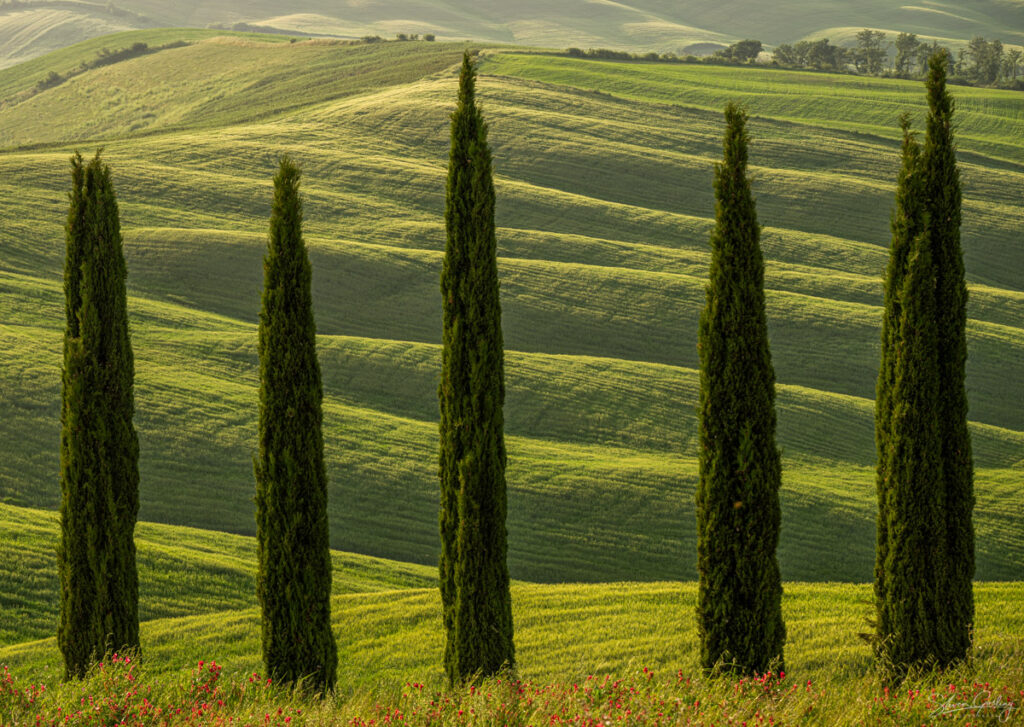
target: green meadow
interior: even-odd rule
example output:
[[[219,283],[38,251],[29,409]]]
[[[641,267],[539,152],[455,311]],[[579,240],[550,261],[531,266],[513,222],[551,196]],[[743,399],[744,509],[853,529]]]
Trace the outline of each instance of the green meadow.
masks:
[[[115,175],[126,245],[142,479],[138,538],[144,654],[152,669],[174,671],[213,657],[239,673],[258,666],[252,459],[256,427],[256,326],[272,176],[282,152],[301,162],[323,380],[337,632],[344,689],[410,678],[440,680],[441,635],[437,597],[437,390],[440,350],[439,282],[448,133],[462,43],[350,44],[158,29],[95,40],[0,71],[0,611],[0,661],[21,674],[57,674],[55,545],[57,531],[63,232],[70,154],[101,148]],[[695,533],[697,337],[713,218],[712,165],[720,155],[721,106],[738,99],[750,110],[751,162],[765,249],[769,328],[778,384],[779,438],[784,464],[780,561],[786,589],[790,669],[809,678],[863,675],[871,655],[856,634],[869,629],[875,524],[873,405],[889,217],[898,162],[898,115],[907,109],[923,127],[921,83],[756,69],[592,61],[483,45],[478,88],[495,156],[499,258],[506,353],[510,565],[522,677],[543,680],[640,668],[694,670]],[[1020,515],[1024,461],[1024,108],[1017,92],[955,87],[964,200],[963,242],[970,294],[968,383],[975,462],[979,654],[992,674],[1020,657],[1024,592],[1015,581],[1024,580],[1024,527]],[[107,47],[177,42],[188,44],[90,70],[42,92],[35,85],[52,70],[63,74]]]
[[[623,675],[646,666],[660,673],[698,674],[695,582],[615,582],[596,584],[513,584],[512,590],[518,677],[534,682],[571,681],[595,674]],[[384,684],[425,681],[438,688],[442,683],[443,634],[438,590],[419,581],[423,574],[402,565],[364,559],[336,558],[335,585],[332,613],[339,654],[338,689],[349,694]],[[870,584],[810,583],[785,583],[783,607],[787,627],[786,670],[802,681],[858,681],[871,670],[871,648],[857,635],[869,631],[866,619],[874,613]],[[172,674],[190,670],[200,660],[215,660],[231,673],[261,672],[259,613],[251,590],[228,607],[185,616],[151,618],[142,624],[142,651],[150,672]],[[1024,651],[1024,590],[1019,583],[979,583],[976,588],[977,615],[976,654],[980,665],[997,679],[1002,668],[1018,679],[1020,663],[1013,663]],[[63,668],[54,636],[0,648],[0,662],[16,673],[53,681]],[[159,546],[150,539],[160,535],[180,544],[189,531],[148,525],[141,528],[141,599],[159,589],[168,597],[191,598],[192,591],[179,579],[177,587],[155,581],[151,565]],[[222,574],[197,570],[192,576],[198,589],[213,588]]]
[[[971,668],[915,678],[903,692],[885,693],[873,673],[870,648],[861,638],[873,613],[871,584],[789,582],[784,585],[783,608],[788,636],[784,682],[769,693],[758,685],[701,676],[698,662],[695,618],[696,584],[676,582],[569,584],[512,583],[517,663],[516,682],[490,679],[476,692],[446,689],[441,663],[443,634],[435,568],[334,552],[332,619],[339,652],[338,689],[324,702],[263,684],[259,620],[254,583],[254,538],[143,522],[137,528],[143,660],[135,672],[109,664],[80,682],[61,683],[63,666],[52,631],[56,618],[57,589],[54,547],[59,527],[55,513],[0,505],[0,593],[31,607],[10,611],[5,600],[4,646],[0,646],[0,722],[13,725],[53,719],[91,725],[92,713],[80,704],[113,705],[145,722],[146,709],[160,704],[168,716],[148,715],[157,724],[221,724],[229,715],[244,724],[366,725],[368,720],[400,709],[407,724],[535,724],[553,714],[571,721],[584,715],[633,714],[631,724],[647,724],[658,710],[672,713],[662,724],[715,723],[728,717],[773,720],[775,724],[905,724],[930,715],[950,697],[946,685],[958,685],[957,702],[983,695],[986,704],[996,695],[1009,701],[1012,724],[1020,719],[1018,692],[1024,688],[1024,587],[1019,583],[976,583],[975,659]],[[225,671],[218,692],[196,691],[219,682],[209,668],[213,661]],[[976,716],[997,720],[1003,711],[983,709]],[[932,695],[915,702],[915,689]],[[976,715],[955,714],[957,724]],[[173,704],[184,710],[180,717],[172,713]]]

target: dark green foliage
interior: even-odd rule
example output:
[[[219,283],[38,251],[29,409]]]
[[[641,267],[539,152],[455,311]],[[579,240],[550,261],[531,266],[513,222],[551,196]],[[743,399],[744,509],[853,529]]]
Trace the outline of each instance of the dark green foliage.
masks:
[[[138,442],[132,421],[134,410],[134,362],[128,330],[124,261],[118,211],[109,168],[100,161],[99,154],[86,166],[78,153],[72,159],[72,187],[66,231],[65,281],[66,315],[64,353],[61,448],[61,540],[57,550],[62,602],[57,641],[64,657],[66,677],[83,677],[91,662],[112,651],[139,647],[138,590],[134,537],[138,508]]]
[[[494,193],[487,128],[475,104],[475,70],[468,54],[464,55],[457,108],[452,117],[451,145],[446,207],[447,243],[441,278],[443,325],[442,379],[439,389],[440,415],[440,584],[446,640],[444,659],[446,672],[452,683],[514,667],[513,628],[507,564],[505,449],[503,434],[504,371],[494,218]]]
[[[959,233],[961,195],[952,134],[952,101],[944,89],[949,57],[944,51],[931,56],[927,84],[930,110],[923,150],[912,137],[904,118],[903,162],[898,185],[889,268],[886,281],[881,363],[876,404],[879,515],[876,560],[876,655],[885,669],[897,677],[912,667],[948,666],[969,656],[973,618],[973,476],[965,384],[967,295]]]
[[[743,63],[754,62],[763,49],[762,43],[758,40],[746,39],[733,44],[724,49],[715,52],[714,56],[727,60],[731,60]]]
[[[943,494],[938,422],[938,336],[935,320],[935,275],[928,239],[922,152],[904,116],[902,159],[892,220],[892,240],[885,289],[881,363],[876,400],[877,487],[879,507],[875,578],[876,612],[875,656],[890,675],[903,674],[909,666],[927,666],[934,663],[939,633],[941,587],[944,579]]]
[[[912,33],[901,32],[897,36],[895,42],[896,53],[894,61],[894,68],[897,75],[901,77],[907,77],[915,68],[917,57],[922,44],[918,39],[916,34]]]
[[[881,365],[876,390],[875,432],[878,457],[876,479],[879,513],[877,528],[875,577],[876,615],[876,629],[880,639],[891,633],[893,626],[888,620],[886,580],[890,519],[893,515],[888,508],[890,426],[892,417],[892,394],[895,381],[896,358],[900,347],[901,298],[910,248],[916,238],[923,234],[926,222],[920,145],[910,131],[908,118],[905,114],[901,121],[903,131],[902,162],[897,185],[896,206],[891,219],[892,238],[884,291],[884,310],[881,347]]]
[[[258,433],[259,447],[255,462],[259,570],[257,580],[258,599],[262,610],[262,651],[268,674],[277,682],[302,684],[322,694],[334,687],[338,655],[330,621],[331,568],[327,514],[327,481],[323,459],[321,387],[311,295],[311,269],[301,231],[302,221],[298,168],[285,156],[274,180],[275,190],[267,255],[264,260],[264,283],[259,329],[260,384]]]
[[[748,138],[745,129],[746,114],[730,103],[725,112],[724,162],[715,168],[716,225],[711,237],[712,255],[709,284],[699,332],[700,377],[700,477],[697,494],[698,558],[699,581],[697,615],[702,667],[709,670],[719,664],[732,671],[751,674],[782,668],[785,631],[781,609],[782,586],[776,554],[780,522],[781,461],[775,442],[774,376],[767,334],[764,291],[764,269],[755,204],[746,175]]]
[[[887,54],[887,46],[882,44],[886,41],[886,34],[881,31],[876,31],[866,28],[857,33],[858,46],[852,53],[852,59],[858,72],[879,75],[883,70]]]
[[[961,190],[954,143],[952,117],[954,104],[945,87],[948,59],[942,51],[931,56],[927,84],[929,111],[922,159],[931,257],[935,267],[939,398],[938,420],[940,429],[942,469],[945,486],[945,535],[948,561],[945,569],[948,575],[942,596],[946,603],[942,645],[937,655],[944,665],[966,658],[970,647],[973,619],[974,535],[972,517],[974,502],[971,442],[967,424],[968,405],[965,382],[965,369],[967,356],[966,327],[967,290],[960,238],[961,208]]]
[[[926,667],[934,664],[941,639],[945,553],[942,471],[938,415],[940,408],[934,268],[926,232],[915,237],[910,246],[901,293],[896,356],[892,364],[892,386],[888,402],[890,414],[884,457],[885,484],[882,497],[886,536],[886,550],[878,556],[883,560],[884,585],[878,611],[880,629],[876,652],[885,669],[900,675],[910,666]]]

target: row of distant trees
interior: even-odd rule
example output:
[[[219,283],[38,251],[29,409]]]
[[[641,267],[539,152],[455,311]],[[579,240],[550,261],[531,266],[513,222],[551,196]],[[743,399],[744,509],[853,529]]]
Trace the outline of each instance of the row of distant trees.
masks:
[[[851,48],[833,45],[826,39],[779,45],[772,53],[772,63],[784,67],[839,71],[853,70],[858,73],[878,76],[889,74],[904,78],[921,78],[927,73],[929,59],[940,51],[945,51],[948,65],[947,72],[952,78],[982,85],[990,85],[1002,82],[1013,83],[1024,68],[1024,53],[1018,48],[1005,49],[1000,39],[990,41],[980,36],[975,37],[955,55],[936,41],[924,42],[913,33],[899,33],[891,43],[883,31],[864,29],[856,34],[857,45]],[[720,52],[721,57],[746,62],[753,60],[749,55],[740,55],[729,49],[750,46],[758,41],[743,41]]]
[[[1024,81],[1017,80],[1024,72],[1024,53],[1018,48],[1006,48],[1000,40],[988,40],[977,35],[956,54],[936,41],[924,42],[915,33],[899,33],[891,43],[883,31],[864,29],[857,34],[855,47],[833,45],[828,38],[780,45],[772,51],[770,64],[775,67],[906,78],[922,78],[927,74],[928,60],[940,51],[946,54],[948,81],[964,84],[1024,87]],[[765,50],[761,40],[745,39],[703,57],[652,52],[642,54],[603,48],[580,49],[575,47],[567,49],[566,54],[571,57],[611,60],[638,60],[673,63],[750,64],[757,62]]]
[[[876,406],[878,522],[875,579],[875,655],[885,674],[898,678],[914,667],[948,666],[969,658],[974,611],[973,475],[965,383],[967,297],[959,235],[961,198],[952,129],[953,104],[945,88],[949,57],[941,51],[929,60],[927,128],[921,145],[905,124],[892,230]],[[715,212],[709,280],[699,328],[700,383],[697,508],[698,628],[702,666],[757,675],[782,669],[786,631],[781,609],[782,585],[776,554],[780,524],[781,457],[776,444],[775,381],[768,339],[760,229],[747,172],[746,113],[730,103],[725,112],[724,160],[715,168]],[[507,557],[506,451],[503,435],[504,369],[491,160],[487,126],[475,102],[475,66],[465,53],[452,125],[446,200],[446,241],[442,272],[442,366],[439,389],[440,583],[446,673],[453,684],[516,667]],[[69,677],[84,675],[91,662],[115,649],[138,646],[138,591],[133,534],[138,510],[138,443],[132,422],[134,367],[129,335],[121,236],[110,171],[96,156],[88,165],[76,154],[67,231],[61,457],[60,644]],[[322,390],[312,307],[310,265],[303,240],[298,168],[285,157],[276,176],[258,334],[260,373],[258,439],[254,460],[258,559],[257,593],[262,615],[262,649],[268,672],[276,680],[327,691],[334,686],[338,656],[330,618],[331,568],[321,413]]]

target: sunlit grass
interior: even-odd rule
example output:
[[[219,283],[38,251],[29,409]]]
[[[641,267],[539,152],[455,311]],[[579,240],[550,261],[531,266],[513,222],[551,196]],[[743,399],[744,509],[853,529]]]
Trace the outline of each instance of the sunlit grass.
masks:
[[[83,682],[60,683],[60,660],[53,639],[0,649],[0,663],[8,666],[11,682],[0,685],[0,719],[13,724],[39,714],[57,716],[57,706],[84,725],[92,713],[79,700],[91,696],[104,714],[116,709],[147,724],[160,722],[151,712],[159,707],[171,724],[218,724],[217,718],[284,724],[363,724],[397,721],[410,724],[524,724],[553,723],[704,724],[748,720],[748,724],[904,724],[925,722],[941,705],[972,700],[981,693],[1019,707],[1024,686],[1022,585],[978,583],[975,587],[977,610],[974,664],[942,674],[921,675],[888,692],[873,672],[869,646],[859,637],[871,612],[871,585],[785,583],[783,604],[788,636],[782,680],[709,679],[699,672],[694,618],[696,587],[693,583],[615,583],[586,585],[513,585],[518,677],[487,680],[477,688],[445,691],[440,661],[443,643],[437,589],[336,596],[331,603],[340,658],[336,695],[323,702],[311,701],[266,683],[260,658],[257,614],[255,609],[143,623],[141,665],[107,664]],[[1000,714],[975,714],[994,723]],[[952,724],[963,724],[967,715],[956,715]],[[1010,709],[1009,717],[1020,719],[1019,709]]]
[[[767,259],[768,318],[778,386],[779,440],[785,463],[780,561],[787,580],[870,580],[874,538],[873,407],[889,214],[897,157],[896,113],[905,106],[921,117],[921,83],[748,69],[600,62],[489,51],[481,65],[480,95],[495,152],[499,255],[508,382],[510,568],[515,579],[553,581],[694,579],[697,322],[704,299],[713,161],[720,155],[720,103],[735,94],[751,107],[751,160]],[[256,401],[255,333],[272,173],[285,150],[301,162],[325,398],[325,427],[333,547],[432,566],[437,561],[436,394],[440,333],[439,279],[449,118],[461,45],[417,43],[364,46],[212,40],[199,33],[194,44],[88,72],[29,101],[0,109],[0,131],[38,145],[0,153],[0,250],[0,502],[54,510],[59,502],[58,465],[63,222],[71,137],[88,152],[102,140],[115,177],[126,238],[145,519],[251,535]],[[1024,457],[1024,278],[1019,233],[1024,214],[1023,119],[1004,92],[957,88],[965,190],[964,243],[970,291],[968,383],[977,472],[978,578],[1024,578],[1024,530],[1015,512]],[[138,76],[155,89],[149,102],[123,93],[115,114],[62,102]],[[31,87],[46,64],[0,72],[3,94]],[[131,128],[151,100],[161,107],[153,128],[141,135]],[[102,47],[92,42],[50,60],[71,65]],[[215,66],[216,87],[173,84]]]

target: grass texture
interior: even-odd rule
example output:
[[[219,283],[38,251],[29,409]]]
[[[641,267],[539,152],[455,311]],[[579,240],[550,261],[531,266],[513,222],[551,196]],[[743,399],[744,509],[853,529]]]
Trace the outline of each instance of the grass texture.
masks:
[[[448,130],[462,45],[418,42],[363,45],[214,37],[182,31],[189,44],[88,71],[41,93],[28,94],[48,68],[67,69],[96,54],[97,41],[0,72],[0,288],[0,501],[24,508],[56,509],[62,308],[61,270],[69,154],[102,146],[118,191],[126,242],[142,476],[142,520],[245,535],[254,533],[252,461],[256,411],[256,322],[272,173],[283,151],[301,162],[321,361],[333,548],[433,567],[437,561],[437,402],[440,328],[439,282]],[[695,578],[696,325],[703,301],[712,214],[711,167],[720,154],[721,107],[732,98],[749,107],[753,184],[764,234],[769,329],[779,391],[779,437],[784,459],[780,561],[785,580],[865,582],[871,578],[874,540],[873,407],[889,214],[898,159],[898,113],[907,108],[922,127],[924,91],[919,83],[767,70],[602,62],[505,51],[484,52],[478,89],[495,154],[499,258],[506,353],[510,568],[515,579],[533,581],[685,580]],[[1024,579],[1024,527],[1019,516],[1024,453],[1024,262],[1019,240],[1024,214],[1024,113],[1012,92],[957,88],[959,150],[965,191],[963,236],[970,296],[968,384],[977,472],[978,577],[983,580]],[[179,39],[174,30],[131,34],[154,47]]]
[[[630,675],[646,667],[659,677],[699,675],[695,619],[696,583],[664,582],[660,583],[564,584],[514,584],[513,598],[519,678],[534,682],[583,682],[592,674]],[[338,693],[350,696],[376,688],[418,682],[435,689],[443,684],[441,611],[438,589],[415,589],[334,596],[332,612],[339,653]],[[794,684],[830,682],[833,687],[872,682],[870,647],[857,636],[868,629],[864,620],[871,612],[871,585],[785,583],[783,605],[788,634],[785,671]],[[215,660],[230,675],[261,673],[258,612],[251,608],[147,622],[142,625],[142,655],[148,673],[169,680],[189,674],[198,662]],[[1020,584],[976,583],[975,680],[1024,690],[1022,601],[1024,592]],[[52,683],[59,679],[61,663],[54,638],[0,648],[0,663],[27,681]]]

